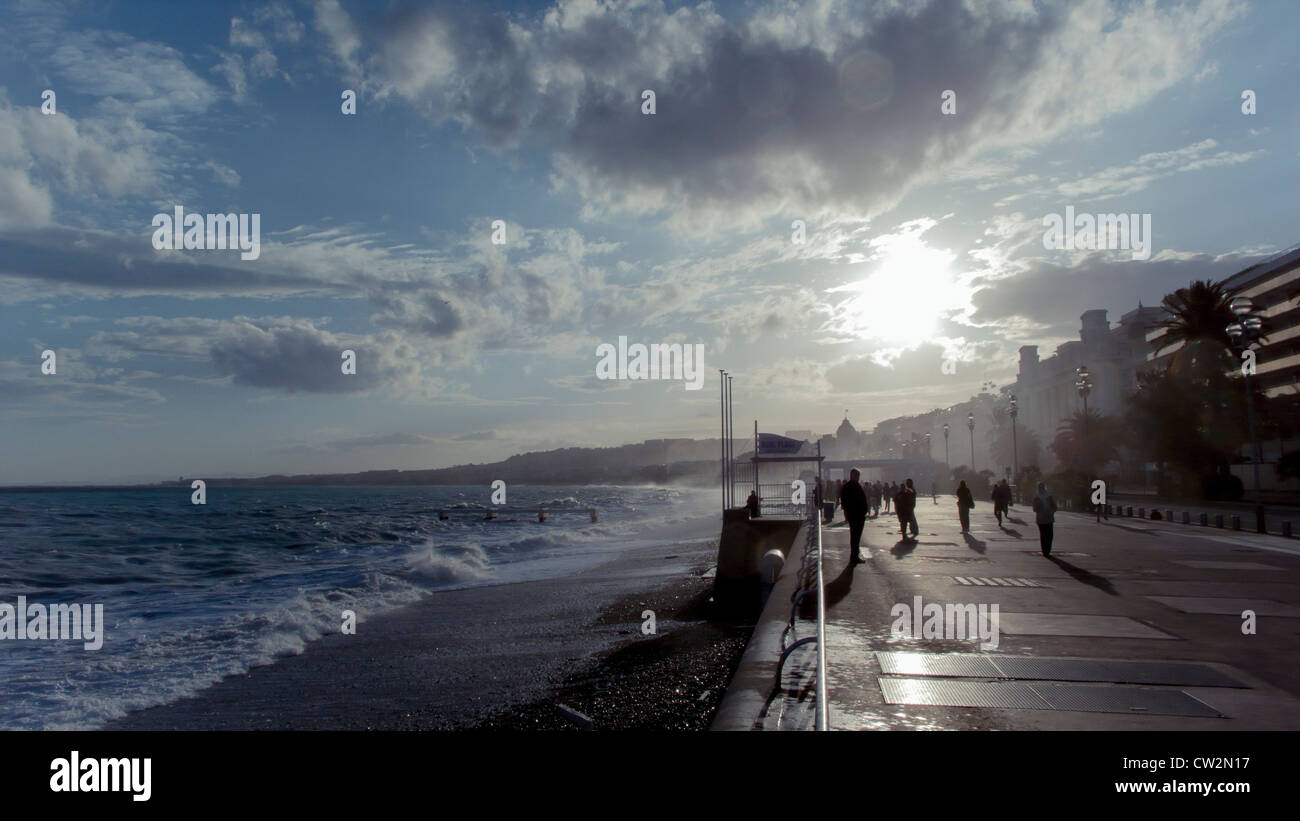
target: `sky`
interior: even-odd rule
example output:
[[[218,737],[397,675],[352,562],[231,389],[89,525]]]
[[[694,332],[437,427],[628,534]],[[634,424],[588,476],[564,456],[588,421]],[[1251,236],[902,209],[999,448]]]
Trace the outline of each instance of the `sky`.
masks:
[[[731,372],[739,428],[832,430],[847,411],[856,427],[963,401],[985,384],[1014,382],[1020,345],[1037,344],[1043,357],[1077,334],[1082,312],[1104,307],[1112,320],[1195,279],[1220,279],[1300,242],[1293,197],[1300,174],[1299,5],[1237,0],[1170,2],[771,2],[353,3],[340,0],[201,3],[0,1],[0,485],[134,482],[176,478],[426,468],[498,460],[517,452],[718,435],[718,368]],[[598,379],[598,347],[629,343],[703,345],[704,389],[690,390],[686,379]],[[1067,213],[1150,216],[1150,251],[1047,247],[1044,218]],[[184,213],[259,215],[259,251],[159,245],[156,218]]]

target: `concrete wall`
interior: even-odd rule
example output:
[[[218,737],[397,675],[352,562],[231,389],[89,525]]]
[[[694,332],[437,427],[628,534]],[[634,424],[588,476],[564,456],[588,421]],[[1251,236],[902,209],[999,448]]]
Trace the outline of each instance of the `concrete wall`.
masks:
[[[789,618],[792,594],[795,587],[799,563],[802,558],[806,524],[791,522],[796,526],[784,547],[787,562],[760,614],[748,644],[712,724],[711,730],[758,730],[762,722],[760,716],[775,687],[777,666],[782,652],[781,638]]]

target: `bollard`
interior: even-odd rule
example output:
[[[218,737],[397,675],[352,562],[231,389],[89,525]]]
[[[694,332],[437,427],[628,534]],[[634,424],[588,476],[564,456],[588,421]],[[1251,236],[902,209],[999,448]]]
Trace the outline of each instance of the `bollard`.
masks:
[[[1166,520],[1173,523],[1174,518],[1174,514],[1172,510],[1166,510],[1165,515]]]
[[[1190,524],[1190,513],[1184,510],[1182,517],[1182,524]]]
[[[591,520],[592,523],[596,523],[598,520],[597,508],[593,508],[590,510]]]
[[[781,549],[773,548],[767,551],[760,562],[759,575],[762,584],[768,586],[774,585],[781,574],[785,561],[785,557]]]
[[[1239,515],[1231,515],[1231,526],[1234,531],[1239,531],[1241,528],[1241,519]]]
[[[1223,514],[1215,514],[1214,520],[1214,524],[1216,528],[1222,529],[1224,525],[1224,518]]]
[[[1145,509],[1140,507],[1139,509],[1138,507],[1138,512],[1137,517],[1140,518],[1145,518]]]
[[[1133,515],[1133,509],[1130,505],[1128,508],[1127,506],[1125,513],[1126,517],[1132,517]]]
[[[1199,524],[1202,526],[1208,526],[1208,515],[1205,513],[1201,513],[1199,516]]]
[[[1282,536],[1286,538],[1292,538],[1292,529],[1290,521],[1284,521],[1282,524]]]

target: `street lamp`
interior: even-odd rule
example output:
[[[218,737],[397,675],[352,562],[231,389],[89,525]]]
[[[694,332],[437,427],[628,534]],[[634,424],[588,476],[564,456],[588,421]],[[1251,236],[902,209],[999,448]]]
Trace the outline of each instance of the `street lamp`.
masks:
[[[1018,413],[1017,400],[1014,394],[1010,398],[1010,406],[1008,412],[1012,422],[1013,446],[1013,478],[1016,482],[1017,501],[1019,501],[1019,490],[1020,492],[1018,465],[1018,453],[1016,427],[1016,421]]]
[[[971,471],[973,475],[975,471],[975,462],[973,438],[973,434],[975,426],[975,420],[973,412],[969,412],[968,415],[968,426],[970,433],[971,455]]]
[[[951,480],[952,476],[951,471],[949,455],[949,443],[950,427],[949,423],[945,422],[942,427],[945,440],[945,486],[947,486],[947,482]]]
[[[1090,380],[1090,373],[1086,365],[1081,365],[1076,369],[1077,379],[1075,385],[1079,395],[1082,399],[1084,407],[1085,419],[1088,411],[1087,404],[1087,398],[1092,388],[1092,384]]]
[[[1260,339],[1262,330],[1262,319],[1253,314],[1255,306],[1250,298],[1242,296],[1233,299],[1230,305],[1233,314],[1237,317],[1237,321],[1227,326],[1226,331],[1233,346],[1243,352],[1250,349]],[[1247,399],[1249,427],[1251,442],[1256,510],[1257,532],[1266,533],[1265,512],[1262,502],[1260,472],[1261,455],[1258,447],[1250,377],[1254,368],[1243,367]]]

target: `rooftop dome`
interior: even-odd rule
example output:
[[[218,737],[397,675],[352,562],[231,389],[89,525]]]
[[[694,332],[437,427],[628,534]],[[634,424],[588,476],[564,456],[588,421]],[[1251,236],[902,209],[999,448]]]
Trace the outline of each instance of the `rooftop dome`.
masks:
[[[855,436],[857,433],[856,429],[850,423],[846,416],[838,428],[835,434],[837,438],[843,438],[847,436]]]

